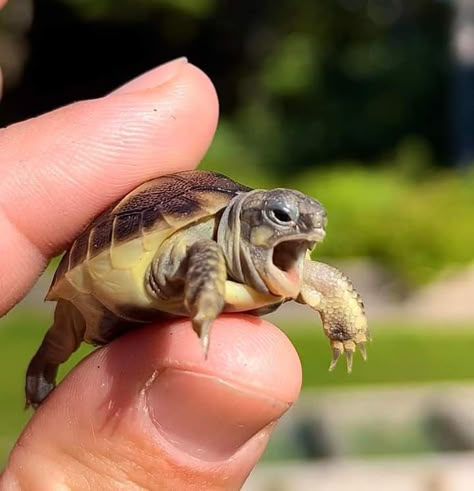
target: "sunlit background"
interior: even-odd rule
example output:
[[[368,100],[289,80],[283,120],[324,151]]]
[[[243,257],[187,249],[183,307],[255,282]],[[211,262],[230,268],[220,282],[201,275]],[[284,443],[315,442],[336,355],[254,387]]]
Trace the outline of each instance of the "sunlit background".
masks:
[[[0,15],[0,62],[5,78],[0,111],[0,125],[6,125],[79,99],[101,96],[137,74],[182,54],[207,72],[218,89],[222,114],[217,135],[203,165],[250,185],[295,187],[322,200],[329,213],[328,236],[317,256],[349,273],[366,301],[374,339],[367,364],[357,357],[353,374],[347,376],[341,363],[335,373],[328,374],[330,352],[317,318],[308,309],[289,307],[271,316],[287,332],[300,353],[304,369],[304,391],[298,404],[284,417],[262,461],[248,481],[246,490],[454,491],[474,489],[474,81],[474,0],[281,0],[277,2],[245,0],[41,0],[12,0]],[[50,270],[22,304],[0,322],[0,463],[4,463],[10,449],[30,414],[23,412],[23,373],[49,322],[51,307],[41,303],[50,281]]]

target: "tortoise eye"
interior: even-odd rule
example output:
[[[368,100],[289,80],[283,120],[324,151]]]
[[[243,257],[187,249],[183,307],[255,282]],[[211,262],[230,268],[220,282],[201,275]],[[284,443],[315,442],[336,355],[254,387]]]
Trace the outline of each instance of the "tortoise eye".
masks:
[[[298,217],[298,210],[281,207],[272,207],[267,210],[267,215],[271,221],[277,224],[282,225],[287,225],[296,221]]]

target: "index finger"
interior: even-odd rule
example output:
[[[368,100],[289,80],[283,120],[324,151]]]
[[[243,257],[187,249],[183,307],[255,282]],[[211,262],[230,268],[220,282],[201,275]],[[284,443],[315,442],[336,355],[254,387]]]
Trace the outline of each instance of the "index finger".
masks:
[[[32,285],[46,264],[47,258],[63,249],[94,216],[141,182],[159,175],[195,167],[209,146],[217,124],[218,106],[215,90],[206,75],[183,58],[144,75],[145,84],[135,80],[128,86],[103,98],[76,103],[41,116],[6,128],[0,134],[0,286],[2,293],[0,300],[0,312],[5,312],[15,304]]]

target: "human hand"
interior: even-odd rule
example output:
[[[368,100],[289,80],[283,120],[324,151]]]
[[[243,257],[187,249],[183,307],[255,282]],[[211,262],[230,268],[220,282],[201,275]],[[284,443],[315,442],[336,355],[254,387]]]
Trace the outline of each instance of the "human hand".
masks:
[[[34,415],[12,452],[5,470],[0,477],[0,489],[48,490],[63,487],[69,489],[239,489],[261,455],[276,421],[296,399],[301,385],[301,367],[296,353],[283,333],[262,320],[242,315],[221,316],[213,325],[212,346],[205,362],[198,339],[187,320],[146,327],[126,335],[93,353],[69,374]],[[210,144],[217,123],[218,111],[216,94],[207,76],[182,58],[147,73],[101,99],[79,102],[0,131],[0,288],[0,313],[5,313],[27,293],[51,256],[61,251],[98,212],[142,182],[158,175],[196,167]]]

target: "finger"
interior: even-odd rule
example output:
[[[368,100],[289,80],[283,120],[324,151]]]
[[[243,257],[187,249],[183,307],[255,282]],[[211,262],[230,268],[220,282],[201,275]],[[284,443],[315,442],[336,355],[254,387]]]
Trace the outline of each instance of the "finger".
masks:
[[[297,398],[301,383],[301,368],[297,354],[285,335],[275,327],[257,318],[233,315],[220,318],[214,323],[209,357],[205,362],[198,338],[187,319],[162,327],[150,326],[126,335],[90,356],[67,377],[37,411],[13,451],[3,478],[5,486],[15,481],[20,489],[35,489],[35,483],[41,482],[44,489],[56,489],[60,483],[67,489],[133,489],[179,489],[188,490],[239,489],[263,452],[275,422]]]
[[[128,90],[109,95],[100,99],[76,103],[39,117],[7,128],[0,135],[0,266],[1,270],[0,287],[5,293],[0,300],[0,311],[4,312],[15,303],[32,284],[43,267],[47,257],[64,248],[95,215],[143,181],[161,174],[192,168],[197,165],[210,144],[217,123],[218,105],[214,88],[205,74],[181,58],[166,66],[167,80],[163,80],[163,73],[158,70],[146,74],[143,81],[135,80]]]
[[[161,84],[167,81],[175,75],[176,67],[187,63],[187,57],[181,57],[150,70],[131,80],[113,91],[110,95],[134,92],[144,90]]]

